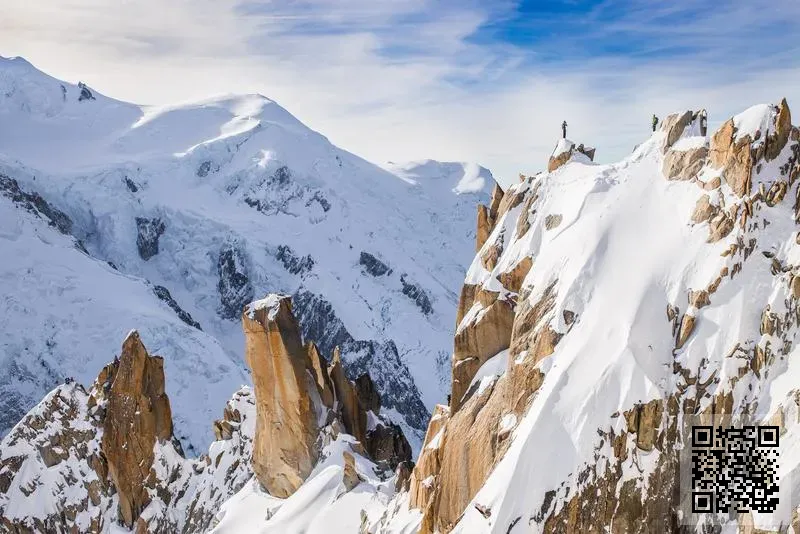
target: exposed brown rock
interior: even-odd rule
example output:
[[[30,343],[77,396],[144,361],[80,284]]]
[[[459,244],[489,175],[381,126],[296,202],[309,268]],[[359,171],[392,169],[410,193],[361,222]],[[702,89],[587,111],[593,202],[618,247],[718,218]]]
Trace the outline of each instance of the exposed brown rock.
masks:
[[[510,346],[510,354],[512,358],[516,358],[524,351],[528,351],[528,356],[538,361],[551,354],[553,349],[561,336],[553,331],[547,324],[546,318],[550,317],[555,303],[555,281],[544,292],[540,299],[532,305],[527,298],[519,303],[517,313],[513,320],[512,340]]]
[[[477,208],[477,221],[476,244],[476,252],[482,248],[489,236],[492,229],[492,222],[490,221],[488,208],[482,204],[479,204]]]
[[[676,348],[681,349],[688,339],[692,332],[694,328],[695,324],[695,316],[688,314],[684,314],[681,323],[676,342]]]
[[[489,271],[492,271],[496,266],[502,253],[503,249],[501,244],[495,244],[488,247],[481,256],[481,258],[484,268]]]
[[[297,322],[291,312],[291,301],[288,296],[272,296],[248,306],[242,317],[245,339],[246,360],[251,369],[255,390],[257,414],[253,456],[253,469],[259,482],[273,496],[284,498],[295,492],[310,473],[319,453],[315,442],[318,434],[317,417],[310,390],[314,385],[307,371],[310,366],[307,349],[303,347]]]
[[[546,216],[545,221],[545,228],[548,230],[554,229],[560,225],[563,219],[563,216],[559,214],[551,214]]]
[[[751,178],[754,162],[751,152],[751,146],[752,140],[748,134],[737,140],[735,138],[735,128],[733,119],[729,119],[712,137],[709,155],[711,164],[716,168],[722,169],[724,179],[737,196],[743,196],[750,193],[751,185]]]
[[[787,143],[792,132],[791,113],[787,101],[783,98],[778,107],[778,112],[775,121],[775,132],[767,139],[764,156],[767,162],[776,159]]]
[[[542,384],[543,374],[536,368],[535,357],[529,356],[514,365],[490,387],[485,389],[481,394],[471,396],[458,411],[447,418],[439,440],[439,448],[430,452],[425,446],[419,462],[426,462],[427,471],[412,475],[412,492],[415,488],[414,479],[420,481],[429,480],[431,487],[417,496],[416,506],[424,511],[420,533],[448,532],[458,520],[469,502],[484,483],[499,459],[504,455],[510,442],[510,432],[500,432],[500,423],[505,415],[512,415],[519,420],[527,409],[534,394]],[[440,464],[439,471],[431,470],[431,464]],[[416,488],[424,485],[417,483]]]
[[[395,492],[408,492],[410,488],[410,481],[412,472],[414,468],[414,463],[410,461],[404,461],[397,465],[395,473],[396,477],[395,482]]]
[[[703,189],[707,191],[717,190],[721,185],[721,179],[718,175],[703,184]]]
[[[355,387],[357,396],[364,410],[374,412],[376,415],[380,413],[381,401],[380,396],[369,374],[365,373],[356,378]]]
[[[393,471],[399,465],[405,462],[410,462],[412,457],[412,450],[402,431],[399,426],[390,423],[385,424],[381,423],[367,433],[365,440],[365,449],[369,456],[374,462]]]
[[[666,135],[662,151],[667,152],[683,133],[686,127],[692,122],[694,114],[692,111],[687,111],[681,114],[672,114],[666,117],[662,124],[661,129],[666,132]]]
[[[778,181],[773,183],[769,190],[768,190],[764,196],[764,199],[767,205],[771,207],[779,203],[784,197],[786,193],[788,188],[788,184],[782,181]]]
[[[532,258],[527,256],[521,260],[509,271],[502,273],[498,276],[498,279],[507,290],[514,293],[519,293],[523,282],[528,273],[532,267],[533,263]]]
[[[653,450],[656,438],[661,421],[663,412],[663,402],[660,398],[645,404],[639,404],[624,414],[627,424],[628,431],[636,434],[636,445],[641,449],[647,451]]]
[[[120,515],[125,525],[131,528],[150,500],[146,487],[154,457],[153,449],[157,440],[168,440],[172,438],[172,421],[169,401],[164,389],[163,361],[160,357],[148,355],[137,332],[132,331],[125,340],[109,391],[103,430],[102,451],[108,466],[108,470],[118,494]]]
[[[791,279],[790,285],[792,297],[796,299],[800,299],[800,276],[794,275]]]
[[[449,407],[442,405],[436,405],[427,429],[422,448],[417,461],[410,478],[410,507],[425,510],[432,499],[436,485],[434,481],[438,475],[441,467],[441,440],[446,429],[446,424],[449,419],[450,411]],[[437,435],[440,442],[438,447],[430,446]]]
[[[688,299],[690,306],[693,306],[699,309],[710,304],[709,295],[708,291],[704,290],[697,291],[689,291]]]
[[[452,412],[456,411],[466,390],[475,374],[482,364],[501,351],[509,347],[514,317],[513,304],[506,300],[499,300],[494,301],[482,315],[479,321],[466,325],[455,334],[452,375],[452,388],[450,405]]]
[[[760,327],[760,333],[763,335],[774,335],[776,331],[777,325],[779,320],[777,314],[771,311],[771,309],[768,304],[762,312]]]
[[[317,391],[324,406],[330,409],[334,406],[334,396],[333,385],[328,372],[327,364],[319,352],[315,343],[311,342],[306,345],[308,360],[310,366],[309,371],[314,378],[317,387]],[[378,407],[380,402],[378,399]]]
[[[692,223],[698,224],[709,220],[715,213],[717,208],[710,203],[710,198],[708,194],[704,194],[698,199],[693,213],[691,219]]]
[[[366,438],[367,428],[367,417],[366,412],[360,404],[356,388],[347,378],[341,360],[339,348],[337,347],[334,352],[329,371],[332,380],[342,422],[347,433],[352,435],[363,444]]]
[[[475,296],[478,290],[478,286],[468,284],[464,284],[461,291],[456,316],[456,329],[461,322],[463,318],[473,305],[475,300]]]
[[[346,491],[348,492],[355,488],[361,481],[355,467],[355,460],[352,454],[346,451],[342,453],[344,458],[343,483]]]
[[[520,205],[526,197],[526,188],[516,185],[509,188],[504,194],[495,216],[494,223],[495,224],[510,210]]]
[[[563,152],[554,157],[552,155],[548,162],[548,172],[552,172],[556,170],[565,164],[570,159],[572,154],[572,150]]]
[[[709,227],[709,236],[707,241],[710,243],[716,242],[728,236],[734,227],[734,220],[729,217],[723,212],[719,212],[710,220]]]
[[[530,227],[530,219],[533,215],[531,211],[533,204],[538,197],[534,194],[529,194],[526,199],[522,209],[522,212],[518,218],[515,230],[515,237],[518,239],[525,235]]]
[[[596,149],[593,147],[586,147],[582,144],[578,145],[572,144],[569,149],[555,156],[551,156],[548,162],[548,172],[552,172],[559,168],[568,162],[576,152],[583,154],[589,158],[592,162],[594,159]]]
[[[709,151],[707,147],[692,148],[694,149],[680,151],[671,149],[665,154],[662,167],[662,171],[668,180],[690,180],[696,176],[705,164]]]
[[[490,204],[489,209],[489,216],[492,221],[497,221],[500,205],[505,195],[503,190],[500,188],[499,184],[495,183],[492,192]]]

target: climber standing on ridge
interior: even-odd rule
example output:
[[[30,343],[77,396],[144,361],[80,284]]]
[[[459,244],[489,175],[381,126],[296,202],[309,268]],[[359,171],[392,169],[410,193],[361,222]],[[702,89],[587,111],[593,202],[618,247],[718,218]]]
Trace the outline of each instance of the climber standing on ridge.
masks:
[[[654,114],[653,113],[652,122],[652,128],[653,132],[655,132],[659,121],[658,117]]]
[[[565,119],[562,123],[561,128],[562,126],[562,138],[566,138],[567,121],[566,123]]]

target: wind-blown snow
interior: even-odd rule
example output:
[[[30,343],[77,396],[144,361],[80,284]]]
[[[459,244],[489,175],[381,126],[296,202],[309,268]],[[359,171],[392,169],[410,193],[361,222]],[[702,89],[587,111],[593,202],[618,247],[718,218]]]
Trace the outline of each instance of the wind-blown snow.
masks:
[[[756,132],[760,131],[763,140],[770,132],[771,128],[772,107],[767,104],[759,104],[750,107],[742,113],[738,114],[733,117],[734,125],[736,129],[736,138],[742,137],[746,135],[750,135],[751,139],[755,139]]]

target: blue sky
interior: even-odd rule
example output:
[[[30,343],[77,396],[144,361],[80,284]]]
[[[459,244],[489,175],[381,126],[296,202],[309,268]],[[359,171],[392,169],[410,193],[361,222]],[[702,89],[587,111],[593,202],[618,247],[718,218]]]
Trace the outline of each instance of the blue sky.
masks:
[[[490,167],[503,182],[513,181],[517,173],[541,170],[559,134],[559,123],[566,118],[575,141],[596,145],[602,162],[621,158],[648,134],[650,117],[689,108],[709,108],[711,127],[753,104],[788,97],[790,105],[800,106],[800,1],[765,0],[714,2],[707,0],[550,1],[406,0],[144,0],[119,4],[102,0],[45,2],[6,0],[0,26],[0,56],[21,55],[52,75],[73,81],[82,80],[110,96],[142,103],[165,104],[230,92],[259,92],[276,100],[305,123],[328,136],[335,143],[376,162],[427,158],[476,161]]]

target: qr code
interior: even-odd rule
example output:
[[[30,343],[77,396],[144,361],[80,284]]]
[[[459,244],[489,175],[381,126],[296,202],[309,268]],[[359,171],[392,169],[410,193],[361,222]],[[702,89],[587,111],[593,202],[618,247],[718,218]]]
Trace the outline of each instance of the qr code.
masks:
[[[756,512],[773,513],[778,505],[778,464],[779,430],[778,426],[744,426],[740,428],[731,427],[693,426],[691,455],[692,513]]]

